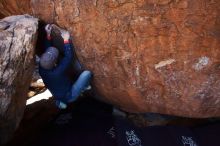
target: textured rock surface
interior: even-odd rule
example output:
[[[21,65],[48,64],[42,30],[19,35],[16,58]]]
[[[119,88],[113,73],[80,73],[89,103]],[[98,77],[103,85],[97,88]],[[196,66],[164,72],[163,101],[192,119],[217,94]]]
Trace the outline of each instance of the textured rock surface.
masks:
[[[33,59],[34,52],[34,48],[37,36],[38,19],[31,17],[27,15],[22,15],[16,16],[7,17],[1,20],[0,21],[0,144],[4,143],[12,134],[18,125],[23,115],[24,108],[25,108],[28,89],[31,79],[32,74],[34,67],[34,57]]]
[[[184,116],[193,117],[209,117],[220,116],[220,17],[220,0],[111,0],[27,0],[18,3],[18,0],[0,1],[1,15],[8,15],[16,13],[29,13],[34,15],[47,22],[54,23],[71,31],[74,38],[77,54],[85,67],[91,69],[94,73],[94,85],[101,96],[103,96],[105,101],[112,103],[128,111],[137,112],[154,112]]]

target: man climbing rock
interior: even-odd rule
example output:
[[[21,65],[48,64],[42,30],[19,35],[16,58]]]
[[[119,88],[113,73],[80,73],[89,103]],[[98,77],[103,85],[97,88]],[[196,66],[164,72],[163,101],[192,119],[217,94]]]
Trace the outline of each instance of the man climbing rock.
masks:
[[[87,70],[82,72],[74,84],[73,81],[68,78],[67,74],[67,70],[71,65],[71,63],[73,59],[73,49],[70,44],[70,34],[67,30],[60,29],[61,35],[64,41],[64,48],[60,48],[64,55],[64,58],[63,56],[59,62],[58,60],[59,54],[60,54],[58,49],[52,46],[51,41],[51,36],[52,26],[53,25],[50,24],[46,25],[45,30],[47,34],[47,38],[46,42],[45,51],[40,58],[39,73],[41,76],[46,86],[50,91],[54,97],[56,105],[61,109],[65,109],[67,107],[67,103],[70,103],[74,101],[79,97],[82,92],[91,88],[90,83],[91,78],[92,76],[91,72]]]

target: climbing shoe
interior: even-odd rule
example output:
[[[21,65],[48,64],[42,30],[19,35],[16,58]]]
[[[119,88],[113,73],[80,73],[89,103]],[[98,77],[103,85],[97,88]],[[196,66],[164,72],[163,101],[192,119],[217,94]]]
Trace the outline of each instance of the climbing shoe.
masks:
[[[65,104],[65,103],[60,101],[56,101],[55,103],[58,108],[61,109],[66,109],[67,108],[67,104]]]

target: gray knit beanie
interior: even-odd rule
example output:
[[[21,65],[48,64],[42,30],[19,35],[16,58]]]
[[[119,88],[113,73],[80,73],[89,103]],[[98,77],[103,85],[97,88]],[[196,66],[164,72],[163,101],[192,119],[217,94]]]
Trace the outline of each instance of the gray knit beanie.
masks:
[[[49,69],[48,70],[53,68],[55,65],[57,61],[59,54],[59,52],[57,48],[53,47],[48,47],[50,48],[47,48],[44,54],[43,53],[40,59],[40,66],[45,69]]]

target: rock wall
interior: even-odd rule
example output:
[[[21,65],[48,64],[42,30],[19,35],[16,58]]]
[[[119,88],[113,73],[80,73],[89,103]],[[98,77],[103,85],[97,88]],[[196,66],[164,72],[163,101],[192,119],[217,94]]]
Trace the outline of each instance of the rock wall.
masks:
[[[76,48],[77,54],[83,65],[94,72],[94,82],[95,88],[102,97],[102,100],[112,103],[121,108],[127,111],[134,112],[153,112],[192,117],[213,117],[220,116],[220,9],[220,0],[111,0],[26,0],[21,2],[18,0],[0,1],[1,15],[8,15],[20,13],[29,13],[49,23],[55,23],[69,30],[72,34]]]
[[[15,16],[7,17],[1,20],[0,21],[0,145],[6,142],[10,137],[14,131],[17,127],[23,115],[24,110],[26,105],[27,94],[30,83],[32,77],[32,73],[34,68],[34,49],[37,36],[38,19],[32,17],[27,15],[21,15],[19,16]]]

